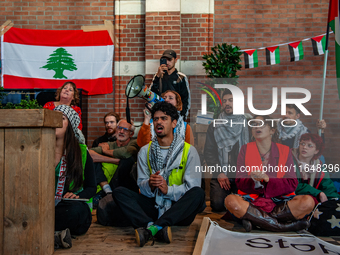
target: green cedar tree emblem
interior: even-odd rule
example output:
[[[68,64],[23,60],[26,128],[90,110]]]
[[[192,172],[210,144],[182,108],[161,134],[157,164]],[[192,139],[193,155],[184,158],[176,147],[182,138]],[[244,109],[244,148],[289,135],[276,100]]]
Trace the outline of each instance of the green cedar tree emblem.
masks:
[[[67,52],[64,48],[58,48],[53,52],[47,60],[47,64],[39,68],[46,68],[47,70],[51,70],[55,71],[55,76],[54,74],[53,78],[61,79],[63,78],[67,79],[67,78],[63,73],[64,70],[72,71],[77,70],[77,68],[75,64],[73,59],[69,56],[73,56]]]

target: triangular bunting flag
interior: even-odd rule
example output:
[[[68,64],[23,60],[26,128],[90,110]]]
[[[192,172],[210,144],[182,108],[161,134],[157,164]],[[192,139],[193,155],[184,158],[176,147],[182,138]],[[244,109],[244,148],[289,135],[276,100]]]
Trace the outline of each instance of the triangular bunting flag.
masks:
[[[312,38],[311,39],[314,55],[323,55],[325,50],[326,38],[326,36],[324,35],[320,36],[319,36]]]
[[[253,50],[255,49],[251,50],[244,51],[245,68],[253,68],[258,67],[258,57],[257,50]]]
[[[302,60],[304,55],[302,41],[297,41],[299,42],[296,42],[288,44],[291,60],[292,61],[297,61]]]
[[[266,64],[269,65],[279,64],[280,62],[280,53],[279,46],[275,46],[273,47],[267,47],[266,50]]]

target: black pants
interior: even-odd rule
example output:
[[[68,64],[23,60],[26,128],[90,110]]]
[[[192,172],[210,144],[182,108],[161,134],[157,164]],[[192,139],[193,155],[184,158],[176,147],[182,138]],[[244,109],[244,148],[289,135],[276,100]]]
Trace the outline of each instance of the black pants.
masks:
[[[175,225],[180,226],[186,226],[192,223],[198,213],[203,211],[206,206],[205,203],[205,192],[199,187],[195,187],[186,192],[177,202],[172,202],[172,207],[168,210],[158,219],[158,210],[155,206],[155,198],[149,198],[141,194],[138,194],[123,187],[119,187],[113,191],[113,196],[116,202],[130,222],[134,228],[146,227],[149,222],[154,222],[154,224],[164,227],[165,226],[171,226]]]
[[[224,206],[224,201],[227,196],[232,193],[237,193],[237,189],[236,184],[234,179],[229,179],[230,181],[231,188],[228,190],[221,188],[217,178],[213,178],[210,182],[210,205],[213,211],[217,212],[226,211],[225,204]]]
[[[92,221],[92,217],[91,212],[89,206],[85,202],[73,201],[60,201],[55,208],[55,230],[60,231],[69,228],[72,234],[76,235],[80,235],[86,233],[90,226]]]
[[[114,175],[109,184],[112,190],[113,190],[118,187],[121,186],[125,187],[136,192],[138,192],[139,189],[137,185],[136,181],[133,177],[132,172],[134,168],[135,161],[133,157],[132,157],[125,159],[121,159],[119,164]],[[94,164],[95,168],[96,180],[97,184],[101,183],[102,182],[107,181],[107,179],[102,169],[102,164],[100,163],[96,163]]]

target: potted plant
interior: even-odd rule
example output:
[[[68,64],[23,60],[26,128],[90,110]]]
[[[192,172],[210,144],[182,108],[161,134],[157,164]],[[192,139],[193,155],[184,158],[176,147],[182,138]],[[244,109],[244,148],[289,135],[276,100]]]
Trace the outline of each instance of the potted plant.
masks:
[[[242,54],[239,47],[229,44],[223,43],[211,48],[211,53],[203,55],[204,60],[203,65],[208,78],[212,78],[208,82],[204,83],[201,89],[209,95],[207,105],[207,110],[213,112],[214,112],[214,118],[217,118],[221,110],[222,102],[219,95],[223,94],[223,90],[213,88],[213,84],[215,84],[219,78],[225,78],[220,80],[217,82],[227,84],[225,83],[237,85],[237,77],[238,79],[237,71],[242,68],[241,61],[240,57]]]
[[[39,109],[43,107],[39,105],[36,99],[29,99],[29,97],[30,96],[26,95],[26,99],[21,100],[19,104],[14,104],[10,102],[6,103],[6,105],[4,105],[1,103],[4,98],[6,97],[6,93],[3,92],[3,87],[0,87],[0,109]]]

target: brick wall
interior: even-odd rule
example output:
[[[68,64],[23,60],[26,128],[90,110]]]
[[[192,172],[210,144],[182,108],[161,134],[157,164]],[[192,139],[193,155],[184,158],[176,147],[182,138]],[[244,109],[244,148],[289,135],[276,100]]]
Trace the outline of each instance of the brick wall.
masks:
[[[245,0],[234,0],[232,1],[215,1],[215,30],[214,37],[215,43],[231,43],[245,49],[254,49],[288,42],[292,42],[316,36],[326,32],[328,5],[328,0]],[[305,105],[313,116],[301,116],[301,119],[312,132],[316,133],[315,122],[319,115],[320,99],[324,56],[314,56],[310,40],[302,43],[304,48],[304,60],[297,62],[290,62],[288,46],[280,46],[281,64],[270,66],[265,66],[265,50],[258,50],[259,67],[252,69],[243,69],[238,73],[241,77],[262,79],[266,78],[299,79],[299,83],[285,86],[304,87],[312,93],[312,100]],[[335,62],[334,33],[330,37],[329,56],[327,74],[329,84],[327,85],[325,93],[324,118],[327,122],[326,145],[326,150],[324,154],[328,163],[339,163],[338,158],[339,150],[335,149],[340,141],[339,129],[340,105],[335,80]],[[269,109],[271,105],[271,84],[265,85],[254,85],[254,107],[260,109]],[[304,79],[319,79],[312,84],[313,80],[307,80],[308,84],[302,84]],[[279,108],[273,116],[279,117]],[[241,86],[242,90],[246,92],[246,86]]]
[[[223,42],[235,44],[244,49],[258,48],[302,39],[325,33],[327,17],[328,0],[242,0],[214,1],[212,10],[207,11],[211,7],[201,8],[202,14],[195,9],[200,4],[210,4],[212,0],[204,0],[185,7],[189,1],[174,0],[170,1],[140,1],[86,0],[72,1],[50,0],[46,1],[38,0],[23,1],[4,0],[0,2],[1,24],[10,19],[14,22],[16,27],[38,29],[79,29],[83,25],[92,25],[103,24],[102,19],[112,20],[121,27],[115,30],[119,43],[115,49],[114,91],[111,95],[83,96],[83,114],[84,130],[89,146],[93,140],[104,132],[102,118],[105,113],[114,110],[124,117],[126,104],[125,90],[127,82],[136,74],[145,74],[146,84],[151,84],[152,75],[156,72],[159,58],[164,49],[173,48],[179,54],[178,69],[188,75],[192,97],[192,108],[190,121],[194,121],[193,117],[201,106],[199,84],[205,74],[202,68],[202,55],[209,51],[210,47]],[[281,46],[281,65],[265,66],[265,50],[259,50],[259,68],[242,70],[238,74],[243,78],[321,78],[322,74],[323,56],[313,56],[310,40],[303,43],[305,55],[303,60],[298,62],[289,62],[288,46]],[[327,86],[324,114],[327,121],[327,130],[326,137],[327,149],[326,153],[331,162],[335,162],[338,151],[334,149],[334,144],[340,142],[339,127],[340,108],[336,85],[328,79],[331,83]],[[302,116],[303,121],[314,133],[320,99],[320,84],[298,85],[311,91],[312,99],[306,106],[312,113],[312,117]],[[254,107],[261,109],[270,108],[271,84],[254,85]],[[143,121],[144,101],[138,97],[130,100],[131,115],[135,121]],[[327,76],[335,78],[334,35],[330,35],[330,51]],[[120,6],[121,10],[124,4],[132,4],[139,3],[136,13],[126,8],[126,13],[115,12],[114,7]],[[171,10],[164,11],[159,9],[167,3]],[[246,85],[241,82],[240,87],[245,91]],[[150,2],[159,7],[150,6]],[[278,117],[279,108],[275,113]]]
[[[202,56],[208,52],[211,47],[213,47],[213,14],[182,14],[181,17],[181,60],[185,61],[188,60],[198,60],[202,61]]]

